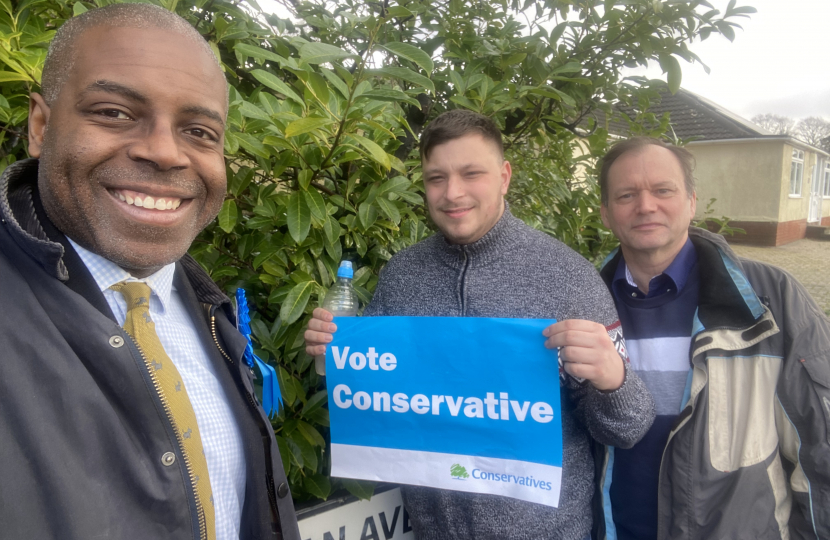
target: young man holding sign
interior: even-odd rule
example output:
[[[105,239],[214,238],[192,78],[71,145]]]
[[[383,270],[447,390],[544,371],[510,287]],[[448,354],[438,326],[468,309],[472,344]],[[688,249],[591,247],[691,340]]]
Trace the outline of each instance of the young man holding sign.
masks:
[[[559,348],[563,368],[562,389],[563,474],[558,508],[544,506],[506,497],[410,486],[403,488],[404,500],[418,539],[550,538],[581,540],[590,533],[594,466],[590,450],[590,440],[621,447],[631,447],[648,429],[654,417],[653,400],[641,381],[628,367],[621,330],[612,299],[592,266],[576,253],[554,239],[525,225],[511,214],[504,200],[511,179],[511,165],[504,160],[501,133],[490,119],[470,111],[456,110],[439,115],[424,131],[421,140],[424,186],[430,214],[440,232],[391,258],[381,275],[374,297],[364,313],[369,316],[484,317],[554,319],[561,321],[544,329],[539,338],[549,348]],[[329,312],[317,308],[305,334],[308,354],[323,354],[336,329]],[[523,369],[520,361],[504,369]]]

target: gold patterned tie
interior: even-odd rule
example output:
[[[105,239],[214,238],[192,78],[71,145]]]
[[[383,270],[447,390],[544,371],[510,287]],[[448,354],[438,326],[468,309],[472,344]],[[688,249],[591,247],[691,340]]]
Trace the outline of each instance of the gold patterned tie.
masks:
[[[123,281],[110,288],[122,294],[127,304],[126,318],[123,327],[132,338],[142,353],[144,361],[170,420],[176,431],[179,444],[184,456],[185,464],[195,489],[200,528],[200,536],[211,540],[215,539],[215,517],[212,494],[207,465],[196,417],[180,374],[162,346],[149,313],[150,288],[146,283]]]

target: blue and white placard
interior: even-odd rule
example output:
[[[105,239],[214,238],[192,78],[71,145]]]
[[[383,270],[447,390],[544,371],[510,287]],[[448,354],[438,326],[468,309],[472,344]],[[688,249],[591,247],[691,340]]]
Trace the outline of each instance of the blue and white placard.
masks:
[[[542,330],[554,320],[420,317],[339,317],[335,319],[338,329],[327,350],[326,369],[331,430],[332,476],[435,487],[443,489],[500,495],[555,507],[559,501],[562,466],[562,437],[558,361],[556,351],[545,349]]]

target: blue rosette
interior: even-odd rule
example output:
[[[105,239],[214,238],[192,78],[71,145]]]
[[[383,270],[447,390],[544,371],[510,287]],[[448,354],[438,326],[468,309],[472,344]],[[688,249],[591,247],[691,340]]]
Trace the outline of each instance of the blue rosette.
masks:
[[[263,361],[254,354],[250,328],[251,319],[245,290],[239,287],[236,292],[236,298],[238,309],[238,330],[245,336],[247,343],[243,357],[243,361],[252,369],[256,366],[262,381],[262,407],[269,418],[273,418],[277,413],[282,399],[276,371],[272,366]]]

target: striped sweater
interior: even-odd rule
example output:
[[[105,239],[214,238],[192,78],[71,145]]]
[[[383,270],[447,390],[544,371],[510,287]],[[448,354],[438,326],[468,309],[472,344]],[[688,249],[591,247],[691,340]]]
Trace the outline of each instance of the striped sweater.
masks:
[[[643,439],[630,449],[615,448],[610,488],[606,484],[614,518],[605,522],[615,528],[618,540],[642,540],[655,539],[657,532],[657,493],[659,470],[663,452],[672,426],[680,410],[690,369],[689,352],[694,315],[697,307],[699,284],[696,253],[690,241],[685,246],[664,273],[651,280],[648,295],[638,291],[623,262],[619,265],[615,274],[612,288],[627,344],[631,365],[654,397],[657,415],[652,426]]]

